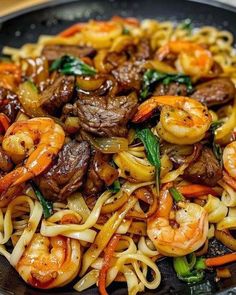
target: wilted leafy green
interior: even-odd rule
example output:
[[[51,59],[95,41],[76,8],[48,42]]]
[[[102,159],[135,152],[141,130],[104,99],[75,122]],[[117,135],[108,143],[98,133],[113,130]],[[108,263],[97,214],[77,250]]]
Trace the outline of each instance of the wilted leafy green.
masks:
[[[155,83],[161,82],[165,85],[167,85],[171,83],[171,82],[175,82],[180,84],[184,84],[187,86],[187,90],[190,94],[192,92],[193,88],[191,80],[189,76],[182,74],[171,74],[163,73],[153,69],[149,69],[144,73],[143,78],[142,89],[140,95],[140,96],[142,100],[146,98],[152,92],[152,88],[157,84]]]
[[[144,145],[147,154],[147,158],[151,165],[155,166],[156,170],[156,182],[157,188],[159,191],[160,181],[160,172],[161,168],[160,153],[160,145],[159,138],[153,134],[151,130],[147,128],[143,128],[145,129],[137,129],[136,132],[136,137],[140,139]]]
[[[86,64],[81,60],[78,58],[72,56],[66,55],[56,60],[51,64],[50,71],[58,70],[60,72],[66,75],[75,75],[92,76],[96,74],[96,69]]]
[[[210,129],[211,134],[212,148],[214,154],[217,160],[222,164],[222,158],[223,152],[221,146],[215,142],[215,132],[218,128],[222,126],[223,122],[221,121],[216,121],[212,123]]]

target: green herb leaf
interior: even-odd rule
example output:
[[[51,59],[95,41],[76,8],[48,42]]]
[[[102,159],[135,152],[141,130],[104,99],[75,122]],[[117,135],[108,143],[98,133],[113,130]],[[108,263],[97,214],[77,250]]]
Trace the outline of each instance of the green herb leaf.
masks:
[[[151,130],[147,128],[144,129],[138,130],[136,130],[136,137],[140,139],[143,143],[145,147],[145,149],[147,153],[147,157],[151,165],[158,167],[159,170],[161,166],[160,157],[160,153],[159,138],[153,134]]]
[[[156,170],[156,184],[158,192],[159,192],[160,182],[160,172],[161,168],[160,153],[160,145],[159,138],[153,134],[151,130],[147,128],[139,130],[137,128],[136,133],[136,137],[140,139],[144,145],[147,154],[147,158],[151,165],[155,166]]]
[[[193,89],[192,83],[190,77],[186,75],[182,74],[169,74],[160,72],[156,70],[150,69],[144,73],[143,78],[142,89],[140,94],[140,98],[143,100],[144,99],[152,92],[152,88],[157,84],[155,83],[161,82],[165,85],[169,85],[171,82],[175,82],[181,84],[186,84],[188,93],[191,93]]]
[[[52,202],[46,200],[41,193],[34,183],[31,181],[30,183],[36,195],[36,196],[41,204],[43,208],[44,217],[47,219],[48,218],[53,214],[53,206]]]
[[[119,181],[120,180],[115,180],[113,184],[109,187],[109,190],[113,192],[114,193],[116,193],[120,191],[121,185]]]
[[[193,28],[193,24],[191,19],[188,18],[186,19],[179,25],[181,29],[188,31],[189,35],[191,35]]]
[[[88,65],[78,58],[71,56],[66,55],[56,60],[51,64],[50,71],[54,71],[57,70],[62,73],[66,75],[77,75],[92,76],[96,74],[96,70],[92,67]]]
[[[215,131],[224,124],[223,123],[222,121],[216,121],[212,123],[210,127],[210,131],[214,134],[212,135],[215,135]]]
[[[169,190],[170,193],[175,201],[176,202],[184,201],[185,199],[183,195],[174,187],[171,187]]]
[[[126,28],[124,28],[122,32],[123,35],[130,35],[130,31]]]

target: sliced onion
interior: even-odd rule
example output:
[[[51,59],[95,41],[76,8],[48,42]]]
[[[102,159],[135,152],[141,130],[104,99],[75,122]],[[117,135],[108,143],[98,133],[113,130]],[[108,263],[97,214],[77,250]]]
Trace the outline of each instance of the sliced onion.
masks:
[[[118,153],[123,151],[127,151],[128,149],[128,141],[126,138],[120,137],[100,138],[95,138],[87,133],[83,131],[82,132],[81,131],[83,138],[87,140],[97,149],[103,153],[108,154]]]
[[[30,117],[34,117],[45,116],[45,113],[40,106],[40,97],[38,93],[36,88],[32,82],[28,81],[25,82],[19,85],[19,90],[18,92],[19,100],[23,107],[25,111]]]
[[[76,80],[77,84],[82,90],[91,91],[95,90],[101,87],[101,86],[104,82],[104,77],[95,78],[91,77],[84,79],[86,78],[77,77]]]
[[[154,69],[161,72],[169,74],[175,74],[178,72],[175,69],[166,63],[162,62],[158,60],[150,60],[146,62],[144,66],[146,67],[144,68],[150,69]]]
[[[236,251],[236,239],[232,236],[228,230],[215,230],[215,238],[225,245],[225,246],[234,251]]]
[[[99,275],[99,270],[95,269],[93,269],[79,280],[73,287],[76,291],[80,292],[92,286],[97,282]]]

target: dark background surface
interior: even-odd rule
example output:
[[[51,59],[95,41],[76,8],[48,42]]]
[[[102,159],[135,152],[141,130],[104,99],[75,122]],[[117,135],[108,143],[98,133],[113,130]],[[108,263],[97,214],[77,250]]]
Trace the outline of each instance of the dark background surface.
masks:
[[[100,19],[108,19],[114,15],[129,16],[133,16],[141,19],[146,18],[152,18],[160,20],[181,21],[187,18],[191,18],[195,26],[210,25],[233,32],[236,37],[236,9],[219,3],[212,4],[215,6],[204,3],[181,0],[144,0],[140,1],[136,0],[88,0],[74,1],[59,0],[27,9],[22,12],[18,12],[1,18],[0,31],[0,51],[3,46],[9,46],[18,47],[29,42],[35,42],[40,34],[56,34],[68,26],[78,21],[85,21],[91,18]],[[157,290],[146,290],[145,295],[158,294],[179,294],[183,295],[194,294],[219,294],[236,295],[236,265],[230,265],[232,277],[223,281],[215,282],[215,274],[209,272],[202,283],[190,286],[179,281],[175,276],[170,259],[165,259],[158,263],[162,276],[161,284]],[[32,295],[47,294],[78,294],[69,286],[59,290],[45,291],[38,291],[26,285],[20,278],[13,268],[9,264],[4,257],[0,256],[0,294]],[[127,289],[125,284],[113,284],[108,290],[111,295],[122,295],[127,294]],[[223,253],[225,248],[213,241],[212,254],[216,253],[216,249]],[[93,295],[98,294],[97,289],[93,288],[81,293],[83,295]]]

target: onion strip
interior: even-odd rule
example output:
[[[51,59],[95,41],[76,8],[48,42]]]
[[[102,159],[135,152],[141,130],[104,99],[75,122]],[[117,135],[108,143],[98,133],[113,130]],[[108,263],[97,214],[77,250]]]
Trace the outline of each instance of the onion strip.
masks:
[[[112,237],[130,209],[134,206],[137,200],[135,198],[131,198],[123,210],[121,208],[120,213],[116,212],[112,216],[104,225],[101,230],[96,237],[95,241],[94,242],[88,250],[84,253],[83,257],[82,268],[80,274],[82,277],[90,266],[96,259],[99,256],[106,246],[111,238]]]

